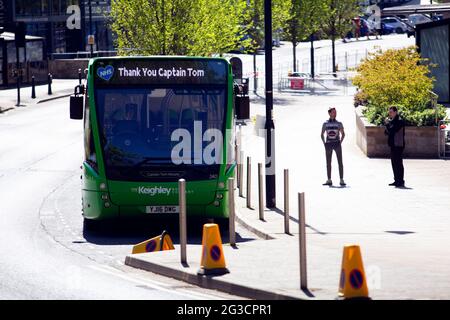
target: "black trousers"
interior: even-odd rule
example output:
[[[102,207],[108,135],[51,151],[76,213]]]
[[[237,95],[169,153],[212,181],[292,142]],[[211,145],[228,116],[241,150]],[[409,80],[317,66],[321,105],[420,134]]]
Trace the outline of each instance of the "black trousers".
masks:
[[[404,184],[404,172],[403,159],[403,155],[404,147],[391,147],[391,162],[394,175],[394,179],[396,183],[400,184]]]
[[[342,152],[342,148],[340,143],[327,143],[325,144],[326,156],[327,176],[330,181],[331,177],[331,166],[332,154],[333,150],[335,151],[338,162],[340,179],[343,179],[343,167]]]

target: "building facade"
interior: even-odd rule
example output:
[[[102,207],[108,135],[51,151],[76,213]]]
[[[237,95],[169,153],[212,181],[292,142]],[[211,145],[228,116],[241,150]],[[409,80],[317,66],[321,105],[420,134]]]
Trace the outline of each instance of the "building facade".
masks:
[[[88,35],[92,33],[95,37],[94,51],[109,51],[113,50],[113,43],[112,34],[108,25],[108,19],[110,8],[111,0],[0,0],[6,9],[3,15],[6,23],[11,22],[22,21],[26,23],[27,35],[38,36],[45,38],[45,51],[50,59],[54,53],[58,54],[83,51],[89,51],[90,47],[88,44]],[[91,8],[91,20],[89,13]],[[0,20],[2,17],[2,13],[0,13]]]

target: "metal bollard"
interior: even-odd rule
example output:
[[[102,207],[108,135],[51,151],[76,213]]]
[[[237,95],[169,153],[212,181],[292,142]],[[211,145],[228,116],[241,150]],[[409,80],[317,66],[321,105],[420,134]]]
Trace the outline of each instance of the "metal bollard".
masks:
[[[243,168],[244,154],[242,150],[240,153],[240,165],[239,163],[240,169],[238,170],[239,174],[239,178],[238,176],[239,182],[239,196],[242,197],[243,197]]]
[[[305,219],[305,197],[304,193],[298,193],[298,199],[299,221],[299,250],[300,256],[299,254],[300,260],[300,285],[301,289],[307,289],[307,271],[306,248],[306,237],[305,224],[306,226]]]
[[[238,126],[239,130],[238,128],[238,136],[237,136],[239,147],[241,147],[242,143],[242,126],[240,123]]]
[[[36,98],[35,85],[35,78],[33,75],[31,80],[32,84],[32,89],[31,98],[34,99]]]
[[[247,208],[251,209],[251,157],[247,157],[247,181],[246,196]]]
[[[240,180],[242,167],[241,165],[243,160],[241,157],[241,141],[242,143],[241,134],[241,125],[239,125],[239,129],[238,129],[236,137],[237,145],[236,152],[237,168],[237,172],[236,178],[237,176],[236,183],[238,188],[240,188],[241,184]]]
[[[14,70],[14,76],[16,77],[17,93],[17,102],[16,106],[20,106],[21,100],[21,96],[20,92],[21,86],[21,78],[19,69],[18,68],[15,72]]]
[[[78,73],[79,83],[81,86],[82,82],[82,76],[81,69],[78,69]]]
[[[228,195],[229,217],[229,241],[231,246],[235,246],[236,244],[235,222],[235,211],[234,190],[234,177],[233,179],[232,177],[228,179]]]
[[[183,179],[178,180],[179,200],[179,221],[180,245],[181,259],[181,263],[187,263],[186,247],[187,243],[187,237],[186,233],[187,228],[186,223],[186,181]]]
[[[239,172],[239,161],[240,163],[239,156],[239,149],[238,144],[236,139],[235,152],[235,157],[236,161],[235,174],[236,178],[235,182],[238,187],[239,180],[238,182]]]
[[[51,73],[48,73],[48,95],[52,95],[52,86],[51,88],[52,81],[52,77]]]
[[[348,53],[346,50],[345,55],[345,70],[348,71]]]
[[[258,183],[259,203],[259,219],[263,221],[264,221],[264,204],[263,185],[263,178],[262,167],[262,163],[258,163]]]
[[[285,168],[284,173],[284,225],[285,233],[287,234],[291,233],[289,231],[289,217],[290,219],[289,212],[289,170]]]
[[[239,145],[237,145],[236,152],[236,185],[238,189],[240,186],[240,182],[239,180],[240,176],[240,172],[241,168],[240,164],[242,160],[240,158],[240,150]]]

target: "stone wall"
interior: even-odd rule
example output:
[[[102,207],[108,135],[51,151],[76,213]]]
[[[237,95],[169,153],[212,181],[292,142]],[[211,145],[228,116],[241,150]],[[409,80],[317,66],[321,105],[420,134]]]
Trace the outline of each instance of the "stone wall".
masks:
[[[81,69],[84,77],[84,71],[88,66],[89,59],[59,59],[55,60],[49,60],[48,63],[49,71],[54,79],[78,79],[78,69]]]
[[[386,158],[390,156],[390,149],[387,143],[387,137],[384,133],[384,127],[379,127],[369,123],[362,113],[361,107],[357,107],[355,112],[356,118],[356,125],[357,129],[356,136],[356,142],[360,149],[369,157],[373,157]],[[405,145],[404,158],[438,158],[438,131],[437,127],[406,127],[405,134]]]

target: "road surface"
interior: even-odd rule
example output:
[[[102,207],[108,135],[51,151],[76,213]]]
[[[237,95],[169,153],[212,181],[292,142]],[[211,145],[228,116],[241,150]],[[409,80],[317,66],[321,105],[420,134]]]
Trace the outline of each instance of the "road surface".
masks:
[[[151,228],[134,232],[132,225],[125,234],[90,235],[83,234],[80,206],[80,167],[82,159],[82,122],[70,120],[68,98],[64,98],[26,108],[20,108],[0,115],[0,230],[0,299],[201,299],[236,298],[214,291],[209,291],[128,267],[123,264],[125,255],[131,251],[131,246],[153,234]]]

